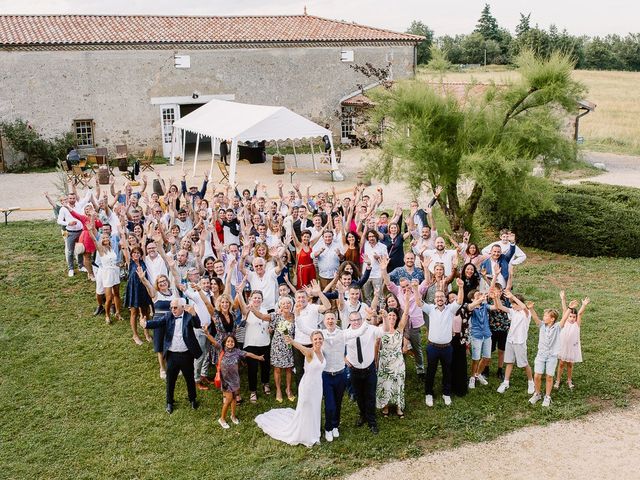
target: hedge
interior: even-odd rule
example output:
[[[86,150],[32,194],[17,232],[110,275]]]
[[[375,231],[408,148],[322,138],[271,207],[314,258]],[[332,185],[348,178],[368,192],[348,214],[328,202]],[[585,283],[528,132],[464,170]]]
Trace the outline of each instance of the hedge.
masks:
[[[553,252],[590,257],[600,256],[640,258],[640,189],[590,183],[573,186],[554,185],[557,210],[553,211],[548,210],[529,217],[496,218],[497,214],[489,212],[489,216],[493,225],[508,226],[515,232],[519,243]]]

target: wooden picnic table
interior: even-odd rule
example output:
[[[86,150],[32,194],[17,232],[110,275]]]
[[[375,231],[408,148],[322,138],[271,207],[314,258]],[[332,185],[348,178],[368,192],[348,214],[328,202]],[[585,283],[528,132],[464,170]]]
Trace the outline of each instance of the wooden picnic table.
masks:
[[[5,221],[5,225],[9,224],[8,223],[8,217],[13,211],[20,210],[20,207],[11,207],[7,208],[0,208],[0,212],[4,214]]]

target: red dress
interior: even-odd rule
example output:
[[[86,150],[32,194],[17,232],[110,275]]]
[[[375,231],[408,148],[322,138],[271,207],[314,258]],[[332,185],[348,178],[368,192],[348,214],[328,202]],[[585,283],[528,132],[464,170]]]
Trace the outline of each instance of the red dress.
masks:
[[[297,281],[296,288],[299,289],[311,284],[311,280],[316,280],[316,271],[311,255],[311,249],[305,252],[304,248],[301,248],[297,258],[297,266],[296,277]]]
[[[78,241],[84,245],[86,253],[92,253],[96,251],[96,247],[89,233],[87,228],[87,224],[89,220],[89,217],[79,214],[74,211],[70,209],[71,215],[82,223],[83,229]],[[101,228],[103,225],[100,220],[96,219],[95,222],[95,228]]]

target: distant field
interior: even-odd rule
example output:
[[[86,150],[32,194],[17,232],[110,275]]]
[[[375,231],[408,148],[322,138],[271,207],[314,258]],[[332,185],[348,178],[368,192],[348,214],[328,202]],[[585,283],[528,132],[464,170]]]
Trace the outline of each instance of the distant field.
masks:
[[[574,77],[586,85],[589,91],[585,98],[597,105],[596,110],[581,119],[580,133],[585,139],[586,147],[592,150],[640,155],[640,72],[597,71],[575,70]],[[444,80],[451,82],[470,82],[474,79],[480,82],[488,82],[493,80],[501,84],[516,79],[519,74],[514,71],[495,68],[477,69],[472,71],[447,73]],[[428,81],[438,81],[439,74],[419,69],[418,78]]]

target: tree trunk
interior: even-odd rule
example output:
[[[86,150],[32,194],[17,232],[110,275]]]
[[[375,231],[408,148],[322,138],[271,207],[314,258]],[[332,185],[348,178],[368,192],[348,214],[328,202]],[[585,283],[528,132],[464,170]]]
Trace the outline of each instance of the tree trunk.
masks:
[[[453,232],[461,234],[464,232],[464,222],[463,215],[464,213],[460,205],[457,190],[457,182],[454,181],[443,186],[446,194],[446,202],[440,195],[438,201],[450,224],[450,226]]]

